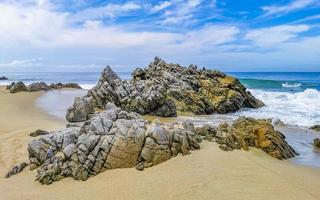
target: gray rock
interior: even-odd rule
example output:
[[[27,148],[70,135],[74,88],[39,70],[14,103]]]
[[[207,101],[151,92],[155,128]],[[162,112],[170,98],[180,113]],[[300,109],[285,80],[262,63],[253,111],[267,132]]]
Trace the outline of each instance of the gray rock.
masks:
[[[91,119],[84,122],[81,128],[76,127],[68,128],[50,133],[32,141],[28,145],[30,166],[38,167],[36,179],[43,184],[50,184],[65,177],[71,177],[77,180],[87,180],[89,177],[110,169],[135,167],[140,170],[159,164],[180,153],[184,155],[189,154],[191,150],[200,149],[199,142],[192,123],[188,122],[188,130],[185,130],[182,125],[164,125],[159,122],[155,121],[151,124],[147,123],[139,114],[122,111],[114,105],[108,104],[105,111],[98,113]]]
[[[320,138],[315,138],[314,141],[314,146],[318,148],[320,148]]]
[[[93,98],[87,97],[88,98],[84,98],[76,97],[74,101],[74,102],[73,106],[72,106],[67,109],[66,119],[70,122],[82,122],[87,120],[89,116],[89,114],[91,114],[95,112],[94,109],[94,103]]]
[[[19,164],[10,169],[10,170],[5,176],[5,178],[9,178],[14,175],[18,173],[22,172],[25,167],[29,165],[28,164],[24,162],[23,162]]]
[[[35,82],[37,83],[33,83],[31,84],[27,87],[28,91],[32,92],[41,91],[45,91],[50,90],[50,88],[46,83],[42,82]]]
[[[183,67],[177,64],[169,64],[156,57],[150,65],[144,69],[138,68],[132,73],[132,79],[128,81],[120,79],[112,70],[109,65],[104,69],[97,85],[89,91],[87,96],[93,97],[95,101],[95,106],[104,109],[107,103],[111,102],[120,107],[124,111],[168,117],[177,116],[177,111],[186,112],[191,112],[197,114],[210,114],[215,112],[222,113],[234,112],[244,107],[255,108],[263,106],[264,104],[251,95],[241,83],[236,79],[214,70],[208,70],[204,69],[200,70],[194,64],[187,67]]]
[[[7,90],[10,90],[10,93],[15,93],[20,92],[27,91],[27,88],[23,82],[19,81],[20,82],[14,82],[7,86]]]

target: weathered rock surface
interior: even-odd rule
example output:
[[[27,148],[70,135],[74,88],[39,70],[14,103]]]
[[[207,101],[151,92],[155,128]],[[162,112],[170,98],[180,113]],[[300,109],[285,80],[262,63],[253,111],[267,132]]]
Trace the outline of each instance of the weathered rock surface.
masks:
[[[1,75],[0,80],[8,80],[8,78],[4,76],[2,76]]]
[[[53,89],[62,89],[67,88],[78,89],[82,89],[78,84],[74,83],[65,83],[67,84],[59,83],[52,83],[50,86],[43,82],[37,82],[33,83],[28,86],[24,86],[26,85],[22,82],[20,81],[16,83],[14,82],[7,86],[7,90],[10,90],[11,93],[14,93],[24,91],[32,92],[41,91],[47,91]]]
[[[27,88],[29,92],[42,91],[46,91],[51,89],[46,83],[42,82],[38,82],[30,84]]]
[[[24,162],[23,162],[19,164],[10,169],[10,170],[5,176],[5,178],[9,178],[14,175],[18,173],[22,172],[25,167],[29,165],[28,164]]]
[[[32,132],[29,134],[31,137],[35,137],[49,134],[49,132],[44,130],[38,129],[36,131]]]
[[[314,141],[314,146],[318,148],[320,148],[320,138],[315,138]]]
[[[231,151],[236,149],[240,149],[249,150],[249,147],[253,147],[258,148],[264,151],[270,155],[276,158],[281,159],[288,159],[298,155],[295,151],[285,140],[285,136],[273,127],[270,120],[265,120],[263,119],[259,120],[251,118],[240,118],[231,125],[225,124],[220,125],[216,130],[211,130],[215,128],[204,127],[203,125],[202,129],[209,130],[211,131],[205,131],[206,135],[210,135],[210,136],[215,138],[215,142],[219,144],[221,149],[227,151]]]
[[[88,120],[89,114],[93,114],[95,112],[93,98],[91,97],[83,98],[85,97],[76,97],[72,106],[67,109],[66,119],[70,122],[80,122]]]
[[[194,131],[194,127],[192,122],[181,124],[176,124],[164,125],[155,120],[152,124],[148,123],[137,113],[129,113],[118,108],[114,105],[108,104],[105,111],[100,112],[86,122],[80,127],[75,126],[58,131],[42,136],[38,139],[31,141],[28,145],[29,159],[32,166],[40,166],[36,179],[41,183],[46,184],[50,184],[65,177],[72,177],[76,180],[85,180],[92,176],[109,169],[135,167],[140,170],[156,165],[167,160],[180,153],[184,155],[189,154],[191,150],[200,149],[199,143],[202,139]]]
[[[10,93],[15,93],[20,92],[27,91],[27,88],[23,82],[19,81],[20,82],[14,82],[7,86],[7,90],[10,90]]]
[[[320,125],[315,125],[310,128],[311,129],[315,131],[320,132]]]
[[[94,97],[96,107],[103,108],[110,102],[115,104],[124,110],[141,114],[148,114],[166,117],[177,115],[177,111],[199,114],[223,113],[234,112],[245,107],[254,108],[258,108],[265,105],[250,94],[238,79],[228,76],[221,72],[214,70],[198,69],[194,64],[187,67],[183,67],[177,64],[169,64],[156,57],[152,63],[147,68],[143,69],[138,68],[132,73],[133,78],[130,81],[122,80],[112,70],[109,66],[105,68],[97,85],[89,91],[87,96]]]
[[[52,83],[50,86],[51,89],[60,89],[67,88],[78,89],[82,89],[81,86],[80,86],[76,83],[64,83],[66,84],[60,83]]]

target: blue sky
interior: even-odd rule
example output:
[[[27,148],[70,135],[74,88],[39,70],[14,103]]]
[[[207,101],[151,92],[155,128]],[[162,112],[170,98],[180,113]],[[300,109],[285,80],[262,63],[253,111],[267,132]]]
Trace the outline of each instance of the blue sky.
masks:
[[[225,71],[320,71],[320,0],[168,0],[160,1],[132,0],[128,1],[76,0],[1,0],[0,5],[0,71],[99,71],[106,65],[110,65],[117,71],[129,71],[136,67],[146,66],[156,55],[170,62],[179,63],[186,65],[193,63],[202,66],[219,69]]]

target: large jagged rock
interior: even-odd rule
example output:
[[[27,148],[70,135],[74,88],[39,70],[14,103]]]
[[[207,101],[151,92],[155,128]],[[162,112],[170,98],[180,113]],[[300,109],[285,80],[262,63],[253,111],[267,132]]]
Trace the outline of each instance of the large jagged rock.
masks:
[[[194,131],[194,127],[192,123],[176,124],[165,125],[156,121],[149,123],[136,113],[129,113],[109,103],[106,107],[106,110],[95,115],[84,123],[80,127],[76,126],[58,131],[42,136],[38,139],[31,141],[28,145],[29,158],[31,166],[39,166],[38,173],[36,178],[40,183],[47,184],[57,181],[65,177],[72,177],[76,180],[85,180],[92,176],[109,169],[135,167],[140,170],[156,165],[163,162],[180,153],[184,155],[189,154],[190,150],[199,149],[199,143],[201,139]]]
[[[235,149],[242,149],[247,150],[251,147],[259,148],[267,153],[272,156],[279,159],[286,159],[294,157],[296,155],[298,155],[292,147],[286,142],[285,137],[282,133],[274,129],[272,125],[270,120],[247,118],[238,118],[232,125],[224,124],[220,125],[215,131],[211,131],[213,136],[221,149],[227,151],[231,151]]]
[[[188,67],[183,67],[177,64],[169,64],[156,57],[152,63],[147,68],[134,70],[132,79],[128,81],[120,79],[112,70],[109,66],[105,68],[97,85],[89,91],[87,96],[93,97],[95,101],[96,107],[104,108],[107,103],[111,102],[122,108],[123,110],[136,112],[140,114],[148,114],[166,117],[177,116],[177,111],[186,112],[191,112],[197,114],[225,113],[234,112],[245,107],[254,108],[258,108],[265,105],[250,94],[238,79],[228,76],[221,72],[215,70],[197,69],[197,66],[191,65]]]
[[[0,76],[0,80],[8,80],[8,78],[4,76]]]
[[[80,97],[76,97],[72,106],[67,109],[66,118],[69,122],[80,122],[88,120],[89,114],[93,114],[95,112],[94,107],[94,103],[92,97],[86,97],[88,98]]]
[[[23,82],[19,81],[20,82],[14,82],[7,86],[7,90],[11,91],[9,92],[11,93],[15,93],[20,92],[27,91],[27,88]]]

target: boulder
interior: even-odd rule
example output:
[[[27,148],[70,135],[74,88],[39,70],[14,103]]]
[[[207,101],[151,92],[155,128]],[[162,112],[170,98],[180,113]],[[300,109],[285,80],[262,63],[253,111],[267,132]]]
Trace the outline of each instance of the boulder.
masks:
[[[89,97],[85,98],[86,97],[76,97],[74,101],[74,102],[73,106],[69,107],[67,110],[66,119],[70,122],[80,122],[85,121],[88,119],[89,115],[95,112],[93,98]]]
[[[19,81],[20,82],[14,82],[7,86],[7,90],[10,90],[10,93],[15,93],[20,92],[27,91],[27,88],[23,82]]]
[[[320,132],[320,125],[315,125],[310,128],[310,129],[315,131]]]
[[[50,132],[46,131],[40,129],[36,129],[38,130],[32,132],[29,134],[31,137],[35,137],[50,134],[48,133]]]
[[[215,137],[215,141],[220,144],[220,148],[224,150],[231,151],[236,149],[240,149],[249,150],[249,147],[254,147],[260,149],[264,151],[273,157],[280,159],[288,159],[298,155],[292,147],[286,142],[285,137],[282,133],[274,129],[272,125],[270,120],[260,119],[259,120],[251,118],[238,118],[232,125],[224,124],[220,125],[217,129],[217,132]]]
[[[36,179],[43,184],[49,184],[67,177],[71,177],[77,180],[87,180],[88,178],[104,171],[119,168],[128,168],[135,167],[140,170],[159,164],[180,153],[184,155],[189,154],[191,150],[200,149],[199,143],[201,139],[194,131],[193,124],[189,122],[185,130],[186,124],[162,124],[158,122],[149,123],[142,118],[139,114],[123,111],[119,108],[109,103],[106,110],[102,111],[86,122],[80,128],[76,127],[68,128],[52,132],[32,141],[28,145],[28,149],[30,164],[33,168],[38,167]]]
[[[201,114],[224,113],[234,112],[242,108],[258,108],[265,105],[257,99],[241,84],[239,80],[216,70],[198,69],[196,65],[192,65],[188,67],[184,67],[177,64],[169,64],[162,60],[156,57],[152,63],[144,69],[138,68],[132,72],[132,80],[121,80],[117,74],[112,71],[111,67],[107,66],[103,71],[100,79],[97,85],[89,91],[87,96],[93,97],[95,101],[95,106],[103,110],[107,103],[111,102],[129,112],[136,112],[143,115],[147,114],[165,117],[169,117],[176,116],[178,111],[183,112],[190,112],[196,114]]]
[[[41,91],[45,91],[50,90],[50,88],[46,83],[42,82],[35,82],[37,83],[33,83],[31,84],[27,87],[28,91],[32,92]]]
[[[8,78],[4,76],[2,76],[1,75],[0,80],[8,80]]]
[[[67,88],[78,89],[82,89],[81,86],[80,86],[76,83],[64,83],[66,84],[60,83],[52,83],[50,86],[51,89],[60,89]]]
[[[314,141],[314,146],[318,148],[320,148],[320,138],[315,138]]]

